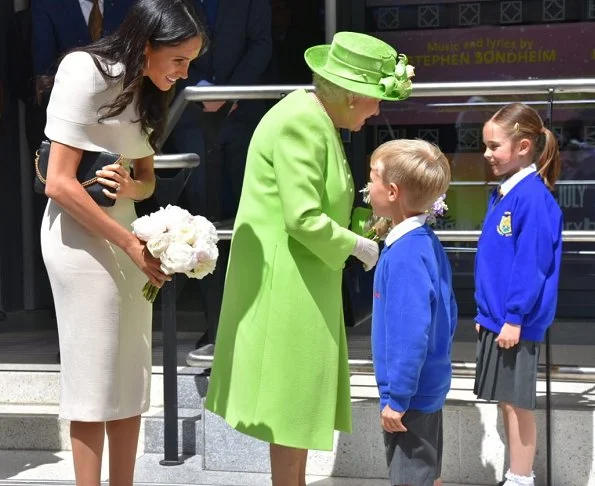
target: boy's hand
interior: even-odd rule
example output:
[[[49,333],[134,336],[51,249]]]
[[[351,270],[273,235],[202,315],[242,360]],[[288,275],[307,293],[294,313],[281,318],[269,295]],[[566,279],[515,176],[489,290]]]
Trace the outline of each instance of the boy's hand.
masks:
[[[496,339],[496,341],[501,348],[508,349],[513,347],[518,344],[519,340],[520,340],[521,326],[513,324],[505,323],[502,328],[499,335]]]
[[[480,324],[476,323],[475,324],[475,329],[478,334],[480,331]]]
[[[406,412],[398,412],[391,409],[388,404],[384,408],[381,413],[381,425],[383,429],[387,432],[406,432],[407,428],[402,424],[402,418]]]

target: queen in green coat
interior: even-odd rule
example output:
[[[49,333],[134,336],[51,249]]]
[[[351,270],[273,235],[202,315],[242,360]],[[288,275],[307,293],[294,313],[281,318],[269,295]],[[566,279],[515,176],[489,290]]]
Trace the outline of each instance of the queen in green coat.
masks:
[[[271,444],[271,462],[274,485],[297,486],[305,484],[305,466],[308,449],[331,450],[335,430],[351,432],[350,391],[347,344],[343,317],[341,284],[344,262],[352,254],[371,270],[378,257],[378,245],[348,230],[354,197],[354,185],[338,129],[359,130],[370,116],[378,114],[380,100],[400,100],[410,95],[412,71],[405,56],[399,56],[391,46],[371,36],[347,32],[335,34],[332,44],[312,47],[305,54],[306,61],[314,73],[315,92],[295,91],[276,104],[263,118],[255,131],[249,148],[242,193],[234,228],[206,408],[222,417],[237,430]]]

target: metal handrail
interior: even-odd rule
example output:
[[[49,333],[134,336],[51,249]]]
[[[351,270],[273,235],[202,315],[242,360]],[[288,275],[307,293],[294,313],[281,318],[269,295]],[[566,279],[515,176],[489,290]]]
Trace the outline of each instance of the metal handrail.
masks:
[[[441,241],[456,242],[477,242],[482,231],[476,230],[437,230],[435,233]],[[584,243],[591,242],[595,242],[595,231],[580,231],[568,230],[562,232],[562,236],[563,242]]]
[[[435,233],[441,241],[452,242],[477,242],[482,232],[478,230],[436,230]],[[570,243],[582,243],[595,242],[595,231],[578,231],[568,230],[562,232],[562,236],[563,242]],[[233,235],[233,229],[224,228],[216,230],[220,240],[231,240]]]
[[[522,80],[512,81],[490,81],[435,83],[415,83],[411,98],[427,97],[484,96],[522,94],[520,95],[539,94],[544,94],[552,90],[557,93],[561,92],[566,94],[575,93],[590,93],[595,92],[595,78],[573,78],[567,79]]]
[[[495,181],[451,181],[448,187],[494,187],[499,185],[499,182]],[[588,180],[560,180],[556,182],[555,186],[576,186],[574,185],[595,186],[595,180]]]
[[[551,374],[552,378],[563,381],[595,382],[595,367],[584,367],[568,365],[553,365],[551,368]],[[212,344],[204,347],[199,350],[191,351],[187,356],[186,362],[188,366],[206,369],[211,368],[214,360],[214,347]],[[471,377],[475,377],[476,363],[456,361],[452,363],[453,377],[460,378]],[[371,374],[374,372],[373,367],[373,361],[369,359],[348,359],[350,373]],[[538,376],[541,380],[545,378],[545,365],[540,365],[538,369]]]
[[[153,167],[158,170],[163,169],[192,169],[200,164],[200,157],[196,154],[161,154],[154,157]]]
[[[410,98],[469,96],[546,94],[552,91],[556,93],[595,93],[595,78],[573,78],[566,79],[525,80],[513,81],[454,82],[444,83],[416,83]],[[189,101],[237,100],[258,99],[278,99],[298,89],[303,89],[311,91],[315,88],[311,85],[263,85],[259,86],[213,86],[187,87],[178,94],[169,112],[167,127],[158,144],[162,146],[180,117]]]
[[[260,86],[215,86],[187,87],[177,95],[169,111],[166,129],[158,142],[158,146],[163,146],[163,144],[172,131],[189,102],[206,101],[241,100],[264,100],[279,99],[298,89],[304,89],[311,92],[315,88],[311,85],[262,85]]]

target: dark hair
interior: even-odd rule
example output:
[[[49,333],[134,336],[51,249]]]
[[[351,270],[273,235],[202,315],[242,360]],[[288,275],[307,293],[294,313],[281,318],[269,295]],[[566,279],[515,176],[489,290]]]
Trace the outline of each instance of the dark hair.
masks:
[[[534,109],[522,103],[512,103],[505,106],[493,115],[490,121],[500,126],[511,140],[516,143],[523,139],[529,139],[532,143],[533,150],[532,157],[538,168],[538,172],[549,189],[553,190],[555,184],[560,174],[561,164],[558,142],[554,134],[544,126],[542,119]]]
[[[143,76],[145,61],[144,53],[147,42],[154,48],[176,46],[196,36],[201,37],[203,42],[201,53],[205,51],[208,40],[204,26],[187,0],[137,0],[131,7],[122,23],[115,32],[87,46],[73,50],[90,53],[97,68],[105,78],[123,82],[123,91],[111,102],[101,107],[102,113],[98,122],[119,115],[136,98],[136,106],[143,131],[149,135],[149,142],[154,150],[158,150],[157,142],[165,131],[169,105],[175,92],[173,88],[166,92],[157,88],[150,79]],[[121,62],[125,67],[121,73],[111,74],[110,66]],[[45,85],[53,85],[53,76]]]

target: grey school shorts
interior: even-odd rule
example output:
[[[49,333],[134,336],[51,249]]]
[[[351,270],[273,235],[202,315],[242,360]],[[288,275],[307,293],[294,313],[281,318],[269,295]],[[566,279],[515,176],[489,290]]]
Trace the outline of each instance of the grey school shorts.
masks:
[[[408,410],[403,417],[403,422],[408,432],[390,433],[383,431],[389,475],[390,485],[433,486],[434,481],[441,476],[443,440],[442,410],[432,413],[425,413],[414,410]]]

